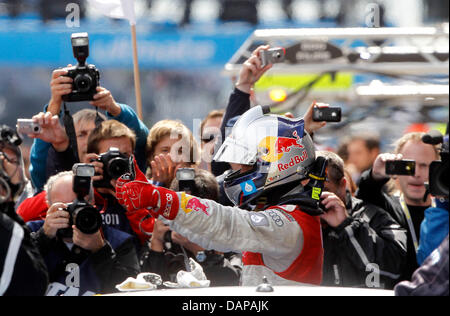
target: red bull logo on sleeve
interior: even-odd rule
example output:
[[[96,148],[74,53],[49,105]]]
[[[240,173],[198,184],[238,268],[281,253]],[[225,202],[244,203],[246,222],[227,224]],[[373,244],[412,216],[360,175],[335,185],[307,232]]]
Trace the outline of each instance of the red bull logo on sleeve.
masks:
[[[268,162],[274,162],[278,161],[282,158],[285,153],[289,153],[293,148],[297,148],[301,149],[305,147],[301,143],[301,138],[298,136],[297,131],[294,131],[293,138],[289,137],[284,137],[268,136],[261,140],[258,146],[259,151],[262,153],[261,159]]]
[[[207,215],[207,216],[211,215],[208,213],[209,205],[206,203],[202,203],[198,198],[182,193],[181,202],[181,207],[186,214],[187,214],[193,211],[197,212],[201,212]]]

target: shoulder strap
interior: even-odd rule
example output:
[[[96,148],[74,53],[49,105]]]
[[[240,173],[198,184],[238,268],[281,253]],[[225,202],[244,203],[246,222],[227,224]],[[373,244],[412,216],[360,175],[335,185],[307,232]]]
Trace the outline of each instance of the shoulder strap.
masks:
[[[66,132],[69,138],[70,144],[71,147],[73,151],[74,157],[76,157],[76,161],[78,162],[80,161],[78,153],[76,134],[74,126],[73,118],[70,113],[66,106],[66,104],[64,101],[64,115],[63,120]]]

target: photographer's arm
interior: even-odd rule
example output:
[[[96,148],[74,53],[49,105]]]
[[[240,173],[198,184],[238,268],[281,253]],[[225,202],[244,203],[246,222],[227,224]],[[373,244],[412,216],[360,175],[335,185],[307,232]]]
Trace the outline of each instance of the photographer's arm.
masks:
[[[69,77],[65,76],[67,74],[67,70],[63,69],[57,69],[53,71],[52,76],[50,83],[51,94],[51,98],[48,105],[48,111],[54,115],[58,115],[60,114],[62,102],[63,102],[62,97],[64,95],[70,94],[72,91],[72,85],[73,79]],[[71,67],[70,63],[67,67]]]
[[[38,192],[42,190],[46,182],[46,166],[43,162],[47,161],[48,152],[51,147],[50,142],[35,138],[30,153],[30,165],[29,169],[33,186]],[[72,84],[73,80],[69,77],[66,77],[67,71],[63,69],[57,69],[53,71],[50,83],[51,97],[50,101],[44,108],[44,113],[49,112],[53,115],[60,115],[62,102],[62,96],[72,92]],[[68,65],[69,68],[72,65]]]
[[[227,135],[227,125],[232,118],[239,116],[243,114],[250,109],[251,105],[250,98],[252,89],[254,85],[261,77],[265,73],[273,66],[271,64],[261,69],[261,62],[259,58],[259,52],[264,49],[268,49],[270,46],[260,46],[253,52],[251,57],[244,63],[240,72],[238,80],[235,85],[234,91],[231,93],[222,122],[220,129],[221,133],[221,143],[217,142],[215,145],[217,151]],[[226,163],[212,161],[211,166],[212,172],[215,176],[219,176],[229,169],[229,165]]]

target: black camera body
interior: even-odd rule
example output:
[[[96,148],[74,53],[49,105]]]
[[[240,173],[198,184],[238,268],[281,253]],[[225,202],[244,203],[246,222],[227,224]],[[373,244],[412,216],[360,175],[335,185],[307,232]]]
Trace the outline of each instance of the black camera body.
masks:
[[[70,214],[69,221],[69,227],[58,231],[58,235],[63,238],[71,238],[73,235],[72,225],[75,225],[83,234],[94,234],[99,230],[102,224],[102,217],[99,211],[85,200],[84,197],[89,194],[91,187],[91,181],[92,177],[95,173],[95,169],[93,165],[87,164],[75,164],[73,168],[74,176],[73,187],[73,191],[77,194],[77,198],[72,203],[68,204],[66,211]]]
[[[122,175],[132,173],[131,166],[133,163],[132,159],[126,155],[120,152],[118,148],[112,147],[107,152],[100,154],[98,161],[103,163],[103,179],[99,181],[94,181],[94,187],[101,188],[112,188],[111,184],[111,180],[120,178]]]
[[[93,65],[87,64],[86,60],[89,55],[89,39],[87,33],[74,33],[71,38],[74,55],[78,62],[76,66],[65,68],[68,72],[66,76],[73,79],[72,89],[71,93],[63,96],[62,98],[65,102],[69,102],[92,101],[94,96],[97,92],[97,88],[100,84],[100,74],[97,68]]]
[[[429,168],[429,190],[431,195],[440,197],[444,197],[449,198],[449,185],[448,181],[449,169],[449,139],[448,134],[445,136],[440,155],[441,155],[441,161],[433,161]]]
[[[181,191],[185,192],[189,194],[194,194],[195,190],[195,169],[191,168],[178,168],[176,172],[176,179],[178,180],[179,184],[179,191]]]
[[[94,207],[84,200],[79,200],[77,199],[70,203],[66,211],[70,214],[69,221],[69,228],[59,230],[58,232],[61,237],[71,238],[73,236],[72,225],[75,225],[82,233],[87,234],[93,234],[97,232],[100,228],[102,224],[102,218],[99,211]]]
[[[434,161],[430,164],[429,171],[429,178],[428,191],[432,196],[441,197],[448,199],[449,197],[449,185],[448,181],[449,167],[449,129],[447,124],[447,131],[445,136],[442,136],[442,134],[436,131],[433,131],[425,135],[422,139],[423,142],[428,144],[435,145],[442,144],[440,151],[441,161]]]

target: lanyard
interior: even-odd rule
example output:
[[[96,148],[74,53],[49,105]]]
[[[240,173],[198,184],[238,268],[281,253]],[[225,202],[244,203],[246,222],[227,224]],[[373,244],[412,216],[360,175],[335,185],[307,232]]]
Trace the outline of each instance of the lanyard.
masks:
[[[402,194],[400,197],[400,201],[402,208],[403,211],[406,217],[407,221],[410,231],[412,237],[415,250],[416,254],[417,253],[418,247],[418,242],[416,233],[414,227],[409,210],[405,202],[404,197]]]

